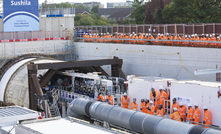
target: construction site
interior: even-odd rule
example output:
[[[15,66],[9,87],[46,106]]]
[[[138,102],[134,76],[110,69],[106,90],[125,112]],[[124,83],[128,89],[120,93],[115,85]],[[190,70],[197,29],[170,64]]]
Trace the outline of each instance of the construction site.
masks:
[[[74,26],[75,9],[47,9],[49,11],[39,12],[39,31],[28,31],[6,32],[1,28],[7,20],[0,18],[0,130],[0,134],[26,134],[43,133],[47,134],[54,133],[92,133],[97,134],[101,133],[166,134],[217,134],[221,133],[221,108],[219,107],[221,102],[221,86],[220,79],[221,55],[219,47],[210,47],[214,43],[218,46],[221,44],[219,40],[214,41],[200,40],[201,41],[188,40],[191,45],[183,45],[186,41],[182,39],[178,40],[169,40],[169,45],[167,44],[168,40],[155,38],[160,35],[167,36],[167,35],[180,36],[191,36],[197,34],[197,36],[211,35],[217,38],[221,33],[220,29],[221,24],[217,23],[209,24],[172,24],[95,26]],[[141,35],[142,32],[147,38],[119,38],[113,35],[121,34],[125,34]],[[111,38],[100,36],[105,33],[113,36]],[[198,46],[198,44],[210,44],[208,47]],[[191,108],[198,112],[193,112],[191,117],[189,111]],[[147,37],[152,35],[154,39]],[[91,36],[85,37],[86,33]],[[162,114],[159,113],[162,108]]]

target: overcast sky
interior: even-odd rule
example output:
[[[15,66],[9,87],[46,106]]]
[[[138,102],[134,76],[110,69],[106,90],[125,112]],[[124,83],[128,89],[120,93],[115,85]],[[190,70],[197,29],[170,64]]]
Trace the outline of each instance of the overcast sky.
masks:
[[[126,0],[47,0],[49,4],[50,3],[54,3],[69,2],[74,2],[78,3],[89,2],[93,2],[91,1],[96,2],[102,2],[100,3],[104,4],[105,8],[106,7],[106,3],[109,2],[126,2]],[[39,0],[39,2],[40,4],[44,2],[46,0]]]

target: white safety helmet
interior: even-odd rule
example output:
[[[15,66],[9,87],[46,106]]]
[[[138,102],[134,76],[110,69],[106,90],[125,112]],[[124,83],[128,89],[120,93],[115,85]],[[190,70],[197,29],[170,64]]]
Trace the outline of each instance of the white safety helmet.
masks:
[[[148,102],[151,104],[153,104],[153,101]]]
[[[180,102],[180,106],[183,106],[185,104],[182,102]]]
[[[174,107],[173,111],[177,111],[177,109],[178,108]]]
[[[189,103],[188,106],[189,108],[191,106],[192,108],[192,104]]]
[[[203,107],[204,110],[209,108],[205,105]]]
[[[199,105],[196,103],[193,105],[198,107]]]
[[[122,95],[126,96],[128,94],[126,92]]]

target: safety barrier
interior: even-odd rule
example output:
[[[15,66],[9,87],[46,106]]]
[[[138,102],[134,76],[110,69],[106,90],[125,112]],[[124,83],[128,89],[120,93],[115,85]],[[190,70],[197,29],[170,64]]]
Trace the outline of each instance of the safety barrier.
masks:
[[[85,38],[75,37],[74,39],[77,41],[91,42],[102,43],[111,43],[128,44],[133,44],[150,45],[157,45],[174,46],[192,47],[199,47],[216,48],[221,48],[221,41],[203,41],[183,40],[168,40],[150,39],[128,39],[110,38]],[[171,43],[166,43],[169,42]]]
[[[58,90],[58,97],[59,101],[63,102],[70,103],[76,98],[84,98],[88,100],[93,100],[94,98],[89,97],[89,96],[76,93],[68,91],[62,90]]]
[[[39,15],[50,15],[48,16],[53,15],[58,15],[71,14],[75,14],[75,8],[42,8],[41,10],[40,8]]]
[[[7,42],[20,42],[31,41],[35,41],[52,40],[68,40],[71,35],[71,31],[28,31],[26,32],[0,32],[0,43]]]

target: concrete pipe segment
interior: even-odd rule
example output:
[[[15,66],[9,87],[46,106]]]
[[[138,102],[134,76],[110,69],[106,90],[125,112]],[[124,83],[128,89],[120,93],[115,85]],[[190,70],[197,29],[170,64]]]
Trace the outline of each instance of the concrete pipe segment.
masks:
[[[113,106],[108,104],[97,101],[96,102],[92,102],[83,98],[78,98],[73,100],[68,109],[67,115],[76,117],[77,116],[75,115],[80,116],[84,115],[97,120],[109,122],[111,124],[115,125],[119,127],[125,128],[135,132],[147,134],[221,134],[221,131],[212,129],[206,129],[201,126],[189,124],[172,120],[167,118],[164,118],[147,114],[140,112],[138,112],[123,108],[117,106]]]

